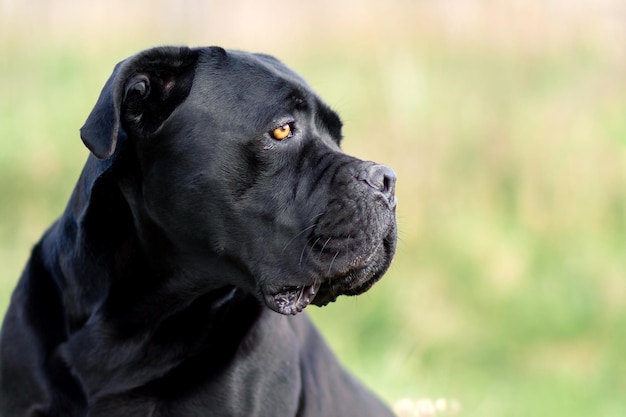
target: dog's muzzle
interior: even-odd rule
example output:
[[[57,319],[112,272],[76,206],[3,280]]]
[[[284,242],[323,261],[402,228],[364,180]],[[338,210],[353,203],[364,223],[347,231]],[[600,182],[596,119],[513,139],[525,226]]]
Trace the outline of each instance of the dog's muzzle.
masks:
[[[320,231],[327,234],[338,234],[348,237],[345,241],[339,240],[339,247],[351,245],[351,238],[361,236],[358,245],[350,247],[342,252],[335,247],[330,251],[325,244],[314,243],[308,248],[315,254],[317,270],[322,271],[313,278],[309,277],[303,284],[261,289],[266,305],[276,312],[287,315],[297,314],[310,304],[322,306],[334,301],[341,295],[358,295],[370,289],[382,276],[389,266],[395,250],[396,238],[395,214],[396,201],[395,191],[396,175],[392,169],[383,165],[369,163],[353,176],[356,181],[349,186],[355,189],[359,189],[361,194],[349,195],[343,197],[349,200],[358,198],[362,212],[343,212],[346,216],[339,216],[337,210],[331,214],[332,222]],[[324,242],[325,238],[313,235],[308,238],[308,242]],[[337,221],[334,216],[342,217]]]

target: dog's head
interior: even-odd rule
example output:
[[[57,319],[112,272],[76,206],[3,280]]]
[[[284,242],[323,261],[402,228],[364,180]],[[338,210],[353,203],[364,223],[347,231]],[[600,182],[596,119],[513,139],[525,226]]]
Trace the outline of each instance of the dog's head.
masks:
[[[129,204],[139,225],[148,223],[165,235],[180,258],[190,265],[201,265],[204,258],[226,262],[243,272],[244,279],[231,282],[217,271],[208,278],[240,287],[256,295],[272,309],[283,314],[296,314],[309,304],[324,305],[342,295],[357,295],[369,289],[388,268],[396,246],[395,195],[395,175],[390,168],[346,155],[340,148],[342,123],[339,118],[298,75],[270,56],[223,50],[217,47],[194,49],[172,47],[149,50],[118,64],[81,132],[81,137],[94,156],[113,165],[124,147],[133,153],[137,167],[128,183],[141,183],[132,187],[133,199]]]

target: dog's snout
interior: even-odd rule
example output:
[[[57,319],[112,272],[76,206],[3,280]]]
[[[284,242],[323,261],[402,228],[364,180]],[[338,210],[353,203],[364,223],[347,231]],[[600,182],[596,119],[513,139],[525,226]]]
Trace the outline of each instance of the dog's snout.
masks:
[[[396,174],[392,169],[384,165],[377,164],[370,166],[364,170],[361,175],[361,179],[369,185],[370,187],[379,192],[393,205],[395,205],[395,192]]]

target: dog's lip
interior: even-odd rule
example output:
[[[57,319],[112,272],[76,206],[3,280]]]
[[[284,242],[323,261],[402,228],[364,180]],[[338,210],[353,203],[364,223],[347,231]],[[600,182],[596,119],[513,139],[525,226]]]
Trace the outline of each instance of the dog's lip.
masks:
[[[315,280],[313,285],[288,285],[277,288],[262,287],[262,292],[266,305],[275,312],[286,315],[295,315],[311,304],[321,307],[333,302],[341,295],[359,295],[370,289],[382,276],[387,269],[393,253],[393,248],[395,240],[391,238],[394,233],[390,233],[370,251],[356,256],[343,268],[330,277]],[[373,259],[380,250],[381,246],[385,247],[386,261],[372,269],[371,265]]]
[[[278,313],[285,315],[294,315],[300,312],[312,302],[320,287],[319,283],[311,285],[285,286],[276,291],[264,292],[265,301],[268,307]]]

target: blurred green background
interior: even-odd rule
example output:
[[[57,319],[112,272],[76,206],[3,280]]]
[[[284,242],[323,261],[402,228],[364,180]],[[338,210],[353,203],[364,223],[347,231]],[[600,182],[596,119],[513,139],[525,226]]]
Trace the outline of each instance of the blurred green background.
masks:
[[[0,1],[0,316],[34,242],[62,211],[87,154],[77,134],[115,63],[138,50],[159,44],[216,45],[273,54],[299,72],[344,117],[347,152],[393,166],[398,175],[400,243],[394,264],[382,282],[360,298],[345,298],[323,309],[308,309],[345,364],[390,402],[406,397],[454,398],[461,403],[463,417],[591,416],[626,416],[626,4],[619,0],[579,1],[395,0],[387,1],[275,0],[185,1],[111,0],[104,2],[69,0]]]

